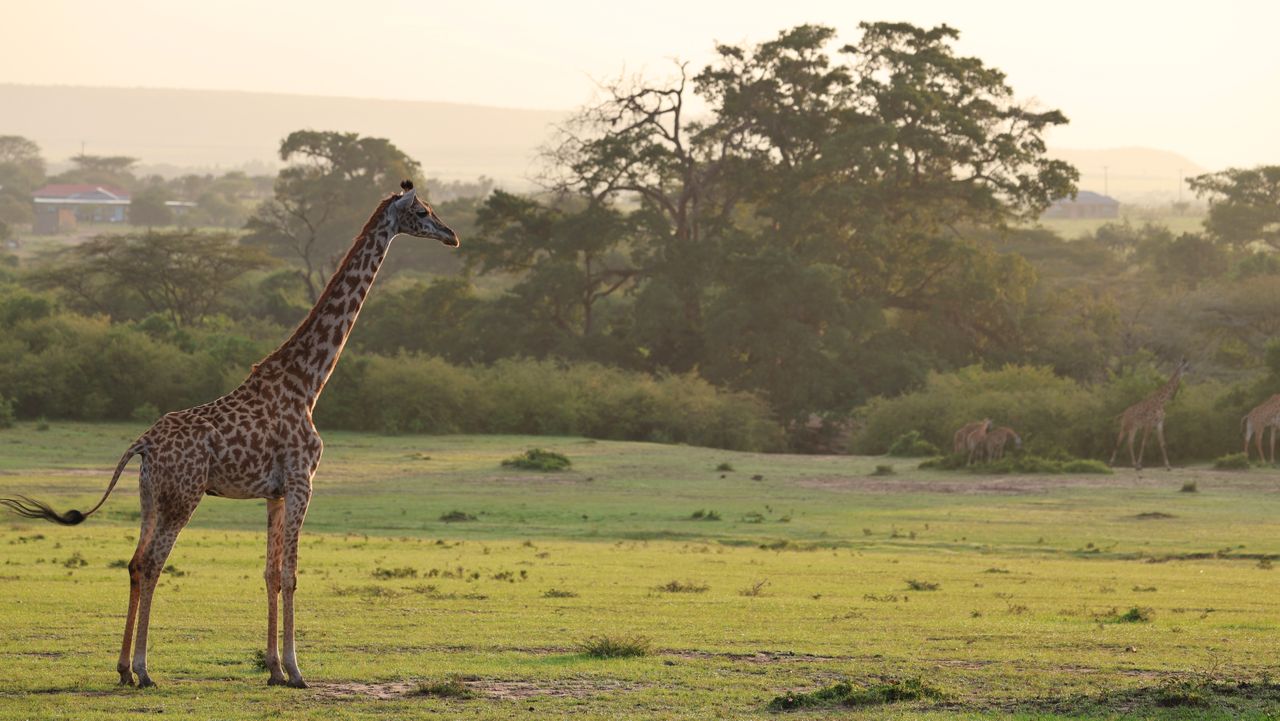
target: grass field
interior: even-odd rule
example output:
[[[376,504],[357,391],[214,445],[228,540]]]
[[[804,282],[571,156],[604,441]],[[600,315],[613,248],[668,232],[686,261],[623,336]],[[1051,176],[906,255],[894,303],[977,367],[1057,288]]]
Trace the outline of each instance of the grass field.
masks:
[[[1269,470],[1229,473],[1197,468],[1064,477],[1003,477],[920,471],[905,459],[747,454],[678,446],[530,437],[396,437],[330,432],[301,548],[298,612],[300,662],[312,689],[268,688],[254,655],[264,646],[264,503],[208,498],[180,540],[156,595],[149,664],[159,689],[117,688],[114,666],[128,593],[126,561],[136,539],[137,503],[133,469],[100,515],[72,529],[7,518],[0,527],[0,719],[113,719],[138,712],[171,719],[624,718],[1183,718],[1268,718],[1280,700],[1275,674],[1280,575],[1269,559],[1280,556],[1280,476]],[[43,432],[28,424],[0,432],[0,493],[27,492],[64,508],[92,505],[137,425],[55,424]],[[925,688],[919,699],[815,711],[771,712],[774,697],[829,687],[843,680],[856,689]],[[571,457],[571,470],[547,474],[502,468],[501,461],[536,445]],[[601,635],[648,639],[648,655],[601,660],[583,652],[580,643]],[[454,510],[475,520],[441,521]],[[895,475],[871,475],[890,462]]]

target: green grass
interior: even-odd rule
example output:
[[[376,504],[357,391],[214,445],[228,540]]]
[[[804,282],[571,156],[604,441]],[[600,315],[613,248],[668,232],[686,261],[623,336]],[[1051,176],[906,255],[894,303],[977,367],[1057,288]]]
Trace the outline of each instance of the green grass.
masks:
[[[1270,683],[1280,606],[1268,560],[1280,555],[1280,496],[1268,471],[1220,472],[1207,467],[1094,475],[991,475],[900,468],[895,476],[871,476],[885,458],[748,454],[688,447],[561,438],[380,436],[326,432],[326,448],[301,544],[297,607],[300,662],[312,689],[269,688],[254,655],[264,644],[264,502],[206,498],[178,543],[155,598],[150,655],[157,690],[118,689],[114,668],[128,595],[127,560],[138,536],[135,465],[102,511],[81,526],[65,528],[6,517],[0,524],[0,719],[113,719],[146,712],[176,719],[528,718],[532,715],[583,718],[772,718],[770,699],[814,693],[842,681],[853,691],[882,689],[900,679],[923,679],[940,694],[802,713],[802,717],[926,719],[997,718],[1263,718],[1280,695]],[[95,503],[119,454],[141,426],[54,423],[43,433],[27,422],[0,433],[0,493],[28,493],[63,509]],[[572,457],[572,469],[546,475],[511,472],[499,462],[535,445]],[[594,637],[648,639],[646,656],[600,659],[581,652],[579,641]],[[422,694],[423,679],[460,679],[472,698]],[[723,518],[715,523],[690,522],[691,510],[713,508]],[[440,518],[459,508],[476,520],[454,524]],[[707,471],[723,461],[740,471],[724,478]],[[702,592],[665,592],[672,581]]]

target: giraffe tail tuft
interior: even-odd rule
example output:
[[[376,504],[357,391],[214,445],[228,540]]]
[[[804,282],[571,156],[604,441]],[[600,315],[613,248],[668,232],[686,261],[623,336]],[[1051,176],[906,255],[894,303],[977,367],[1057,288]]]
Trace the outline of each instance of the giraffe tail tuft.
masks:
[[[77,510],[70,510],[60,515],[47,504],[28,497],[19,495],[13,498],[0,498],[0,504],[8,508],[17,515],[27,518],[46,520],[63,525],[77,525],[85,520],[86,515]]]

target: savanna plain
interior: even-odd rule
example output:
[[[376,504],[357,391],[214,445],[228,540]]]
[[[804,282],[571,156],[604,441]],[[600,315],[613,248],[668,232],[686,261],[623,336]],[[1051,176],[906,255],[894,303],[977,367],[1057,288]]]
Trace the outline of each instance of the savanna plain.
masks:
[[[149,653],[158,689],[119,687],[114,669],[128,596],[126,569],[137,535],[136,465],[130,469],[103,511],[76,528],[5,518],[0,536],[0,719],[114,719],[144,713],[171,719],[572,718],[1270,718],[1280,710],[1280,685],[1275,684],[1280,542],[1280,474],[1268,467],[1232,472],[1197,467],[1092,475],[1003,476],[917,469],[913,459],[752,454],[670,445],[519,436],[391,436],[330,432],[301,545],[298,600],[299,658],[310,689],[268,688],[261,660],[265,629],[265,503],[207,498],[178,542],[156,595]],[[139,424],[24,423],[0,433],[0,494],[29,493],[62,508],[92,506]],[[534,446],[556,451],[573,461],[564,471],[541,472],[503,467],[501,462]],[[601,657],[609,644],[633,656]]]

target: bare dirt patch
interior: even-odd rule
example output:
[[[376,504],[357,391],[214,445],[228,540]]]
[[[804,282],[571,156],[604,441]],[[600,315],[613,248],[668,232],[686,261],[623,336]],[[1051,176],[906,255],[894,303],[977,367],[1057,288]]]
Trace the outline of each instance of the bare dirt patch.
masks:
[[[549,698],[585,698],[597,695],[638,690],[644,685],[619,680],[591,678],[587,679],[571,678],[543,681],[483,679],[464,679],[463,683],[479,697],[497,700],[523,700],[540,697]],[[311,687],[316,698],[334,700],[400,700],[417,697],[418,682],[398,681],[381,683],[312,683]]]

